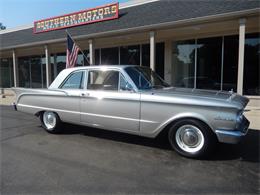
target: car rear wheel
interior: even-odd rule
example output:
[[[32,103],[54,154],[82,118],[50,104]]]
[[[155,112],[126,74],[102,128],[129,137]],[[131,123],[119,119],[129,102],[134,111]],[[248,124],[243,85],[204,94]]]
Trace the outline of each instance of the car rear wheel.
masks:
[[[216,143],[216,138],[214,134],[210,128],[207,125],[200,121],[192,119],[187,119],[185,120],[181,120],[175,123],[170,129],[168,135],[169,141],[173,149],[177,151],[180,154],[187,157],[195,158],[204,157],[210,153],[214,147]]]
[[[45,111],[40,115],[41,123],[42,125],[45,130],[50,133],[58,133],[60,132],[61,122],[59,116],[54,112],[49,111]]]

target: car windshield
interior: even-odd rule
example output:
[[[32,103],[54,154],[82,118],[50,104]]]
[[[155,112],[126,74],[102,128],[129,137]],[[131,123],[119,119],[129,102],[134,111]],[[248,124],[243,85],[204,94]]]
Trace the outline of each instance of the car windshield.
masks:
[[[133,67],[129,67],[125,68],[125,70],[133,81],[137,87],[138,89],[143,90],[156,88],[160,88],[169,87],[170,85],[165,82],[155,73],[150,69],[146,67],[139,67],[135,66]]]

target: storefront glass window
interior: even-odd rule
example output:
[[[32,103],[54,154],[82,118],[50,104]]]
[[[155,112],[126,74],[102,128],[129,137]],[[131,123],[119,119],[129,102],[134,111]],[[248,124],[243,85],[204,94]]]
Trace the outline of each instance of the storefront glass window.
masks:
[[[260,33],[255,33],[251,34],[247,34],[245,38],[245,50],[244,67],[244,71],[243,90],[243,94],[246,95],[260,95],[260,62]]]
[[[155,52],[156,50],[155,65],[155,70],[158,75],[162,78],[164,78],[164,44],[163,42],[161,43],[156,43],[156,48]]]
[[[57,54],[56,58],[57,70],[57,75],[64,69],[66,68],[66,53],[61,53]]]
[[[133,46],[124,46],[120,47],[120,64],[138,65],[140,65],[140,45],[135,45]]]
[[[190,88],[194,88],[194,80],[195,60],[195,53],[196,47],[195,40],[188,40],[186,41],[178,41],[173,43],[173,68],[172,72],[173,72],[172,78],[172,82],[173,86],[180,87]]]
[[[117,47],[113,47],[115,48],[102,48],[101,51],[101,64],[104,65],[118,65],[119,63],[119,48]]]
[[[30,59],[31,71],[31,86],[29,87],[36,88],[42,88],[43,86],[43,77],[47,74],[43,74],[43,67],[41,63],[41,57],[39,56],[35,56]]]
[[[46,72],[45,57],[43,56],[31,56],[29,57],[22,57],[18,58],[18,63],[19,81],[19,85],[20,87],[31,88],[41,88],[46,87]]]
[[[142,47],[142,61],[141,65],[144,66],[150,67],[150,44],[144,44],[140,47]]]
[[[237,82],[238,62],[238,45],[239,41],[238,39],[238,35],[233,35],[235,36],[225,36],[224,39],[224,55],[223,74],[223,78],[222,89],[228,91],[233,90],[235,93],[237,89]]]
[[[45,88],[46,88],[46,58],[44,54],[41,58],[41,65],[42,67],[41,66],[42,73],[41,71],[42,77],[42,87]],[[50,72],[51,70],[51,83],[53,80],[52,76],[53,74],[53,69],[52,71],[54,59],[52,54],[50,57],[51,68]]]
[[[52,53],[50,56],[51,73],[51,81],[53,81],[57,75],[55,74],[56,72],[56,70],[55,57]],[[45,58],[46,57],[42,58],[42,63],[44,66],[46,59]]]
[[[89,50],[84,50],[84,55],[86,56],[83,56],[84,64],[84,66],[89,66],[90,64],[90,59]]]
[[[75,63],[75,67],[82,66],[84,66],[84,58],[83,54],[79,51],[76,64]]]
[[[30,62],[30,58],[28,57],[20,57],[22,58],[18,58],[18,64],[19,80],[19,87],[21,87],[30,88],[31,86],[31,79]]]
[[[8,88],[13,86],[14,85],[13,76],[13,65],[12,58],[4,58],[0,59],[0,87],[4,88]]]
[[[95,49],[95,65],[100,65],[100,49]]]
[[[197,50],[197,69],[196,84],[196,88],[203,89],[213,89],[220,90],[221,78],[221,66],[222,44],[222,40],[221,36],[216,38],[212,38],[198,39],[197,44],[198,49]]]

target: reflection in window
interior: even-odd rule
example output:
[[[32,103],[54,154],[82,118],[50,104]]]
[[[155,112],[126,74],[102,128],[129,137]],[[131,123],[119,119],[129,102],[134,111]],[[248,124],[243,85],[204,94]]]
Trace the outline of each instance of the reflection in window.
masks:
[[[42,60],[46,57],[44,55],[42,56],[38,56],[22,57],[18,58],[18,62],[19,66],[18,65],[19,79],[19,85],[20,87],[33,88],[41,88],[46,87],[46,69],[45,60]]]
[[[56,58],[57,70],[57,75],[64,69],[66,68],[66,53],[58,53]]]
[[[197,52],[197,77],[196,88],[205,89],[216,89],[220,90],[221,76],[221,62],[222,40],[221,36],[220,37],[215,38],[198,39],[197,44],[198,47]]]
[[[194,40],[190,40],[186,41],[178,41],[173,43],[173,78],[172,76],[173,81],[172,82],[173,86],[179,87],[192,88],[194,87],[194,78],[195,58],[195,53],[196,45]]]
[[[19,77],[19,87],[21,87],[30,88],[31,86],[31,77],[30,66],[30,62],[29,57],[20,57],[22,58],[18,58],[18,62],[19,66],[18,67],[19,75],[18,79]]]
[[[113,47],[115,48],[102,48],[101,51],[101,64],[104,65],[118,65],[119,63],[119,51],[118,47]]]
[[[133,89],[133,88],[126,80],[120,72],[120,90],[123,91],[130,90],[128,89]]]
[[[30,59],[31,71],[31,87],[34,88],[40,88],[44,87],[42,86],[43,82],[43,78],[46,74],[43,75],[43,67],[41,61],[41,57],[33,57]]]
[[[155,72],[162,78],[164,78],[164,44],[163,42],[161,43],[156,43],[156,50],[155,65]]]
[[[83,56],[84,65],[83,63],[84,66],[89,66],[90,64],[90,57],[89,50],[85,50],[83,51],[85,56],[86,57]]]
[[[84,72],[82,71],[77,71],[79,72],[72,73],[62,86],[61,88],[64,89],[83,89],[84,87]]]
[[[223,74],[223,80],[222,89],[228,91],[233,90],[235,93],[237,89],[237,82],[238,62],[238,48],[239,42],[238,35],[233,35],[235,36],[225,36],[224,39],[224,55]]]
[[[82,66],[84,66],[84,58],[83,54],[79,51],[76,64],[75,63],[75,67]]]
[[[100,65],[100,49],[95,49],[95,65]]]
[[[178,41],[173,43],[173,80],[172,85],[178,87],[182,87],[206,89],[212,89],[221,90],[221,84],[224,90],[236,89],[237,75],[237,53],[238,49],[237,40],[237,36],[229,36],[225,38],[224,50],[225,52],[223,58],[223,83],[221,83],[221,77],[222,43],[222,37],[207,38],[203,39],[198,39],[196,44],[194,40]],[[195,71],[195,67],[197,68],[196,70],[197,74],[194,77]],[[195,57],[197,57],[197,62],[195,62]]]
[[[51,73],[51,81],[52,81],[56,78],[57,74],[56,64],[55,60],[55,56],[52,54],[50,55],[50,59]],[[42,63],[45,64],[46,58],[42,58]]]
[[[260,62],[260,33],[254,33],[252,34],[248,34],[246,35],[245,44],[245,48],[244,69],[244,73],[243,90],[243,94],[246,95],[260,95]]]
[[[144,44],[140,47],[142,47],[142,61],[141,65],[143,66],[150,67],[150,44]]]
[[[8,88],[14,86],[13,71],[13,65],[12,58],[3,58],[1,59],[0,60],[0,87],[4,88]]]
[[[155,88],[157,89],[160,88],[169,87],[169,85],[162,80],[157,74],[150,69],[149,68],[140,66],[140,67],[135,66],[133,67],[126,67],[125,70],[135,84],[137,88],[143,90]]]
[[[136,45],[132,46],[126,46],[120,47],[120,64],[126,65],[130,64],[128,65],[139,65],[140,63],[140,45]]]

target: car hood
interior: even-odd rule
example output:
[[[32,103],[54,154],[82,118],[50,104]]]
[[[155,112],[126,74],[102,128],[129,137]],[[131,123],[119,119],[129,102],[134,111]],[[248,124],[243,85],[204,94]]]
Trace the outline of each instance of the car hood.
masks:
[[[233,92],[223,91],[208,90],[196,89],[184,88],[180,88],[168,87],[170,88],[156,89],[150,90],[149,93],[155,96],[159,96],[169,98],[171,97],[185,100],[190,99],[188,100],[193,100],[192,102],[205,103],[205,102],[210,103],[214,103],[218,106],[221,106],[221,104],[226,107],[227,106],[233,106],[239,109],[244,109],[247,104],[249,100],[249,99],[245,97]],[[145,95],[148,92],[144,92]]]

